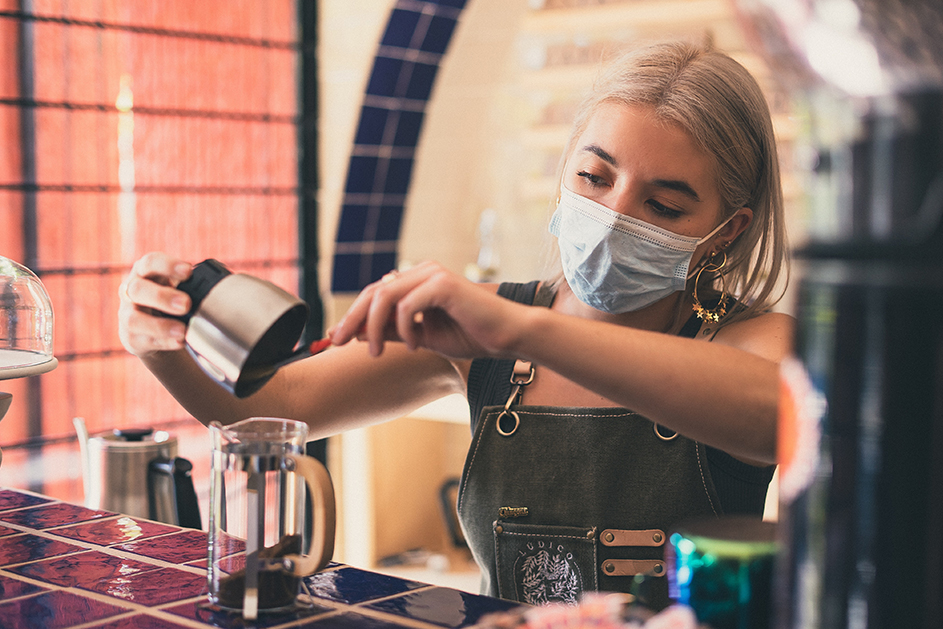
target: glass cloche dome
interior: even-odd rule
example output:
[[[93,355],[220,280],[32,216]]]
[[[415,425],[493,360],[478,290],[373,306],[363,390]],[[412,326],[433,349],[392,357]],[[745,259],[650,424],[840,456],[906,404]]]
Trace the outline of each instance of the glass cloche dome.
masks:
[[[0,380],[36,375],[50,371],[55,368],[57,362],[53,354],[53,329],[54,323],[52,306],[47,292],[40,279],[26,267],[0,255]]]
[[[0,380],[38,375],[50,371],[56,367],[57,361],[53,354],[53,313],[50,299],[40,279],[26,267],[0,255]],[[11,393],[0,392],[0,420],[4,417],[12,401]]]

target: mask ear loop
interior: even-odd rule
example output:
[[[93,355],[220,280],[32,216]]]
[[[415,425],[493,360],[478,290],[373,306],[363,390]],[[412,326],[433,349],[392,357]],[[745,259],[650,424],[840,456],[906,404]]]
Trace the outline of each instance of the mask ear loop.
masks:
[[[727,262],[727,256],[726,251],[722,250],[713,255],[708,262],[699,269],[695,277],[693,291],[693,309],[697,317],[703,321],[716,323],[727,314],[727,301],[728,297],[725,276],[723,272]],[[711,310],[704,307],[698,298],[697,291],[701,276],[704,271],[715,273],[720,277],[722,286],[721,296],[717,305]],[[717,258],[722,255],[722,258],[718,264]]]

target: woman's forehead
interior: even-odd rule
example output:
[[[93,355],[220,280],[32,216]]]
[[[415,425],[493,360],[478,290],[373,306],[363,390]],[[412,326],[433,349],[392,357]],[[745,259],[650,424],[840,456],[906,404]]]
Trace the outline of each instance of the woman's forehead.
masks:
[[[592,155],[617,167],[632,165],[656,170],[660,173],[678,175],[684,173],[689,177],[696,177],[704,183],[708,178],[712,183],[716,183],[714,158],[698,144],[690,133],[678,123],[658,115],[653,107],[609,102],[604,102],[598,106],[577,138],[572,148],[571,158]]]

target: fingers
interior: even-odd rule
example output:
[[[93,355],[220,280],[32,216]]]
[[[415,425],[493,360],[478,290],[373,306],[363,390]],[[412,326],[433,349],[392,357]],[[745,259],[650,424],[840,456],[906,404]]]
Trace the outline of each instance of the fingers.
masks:
[[[174,315],[185,315],[191,306],[189,296],[175,288],[180,282],[189,277],[192,265],[184,261],[176,259],[161,253],[149,253],[135,262],[131,271],[122,284],[119,293],[122,300],[126,300],[138,307],[144,307]]]
[[[428,279],[430,275],[440,269],[436,264],[423,263],[406,272],[389,274],[365,288],[356,299],[342,319],[328,334],[336,344],[343,344],[354,338],[359,338],[369,343],[370,353],[375,356],[382,353],[384,342],[388,340],[401,340],[399,332],[400,312],[398,305],[404,296]],[[410,315],[405,317],[411,324],[413,319]]]
[[[176,350],[183,347],[186,327],[181,321],[165,317],[155,316],[155,312],[179,316],[188,313],[190,306],[190,297],[175,287],[183,280],[190,276],[191,264],[161,253],[150,253],[137,260],[119,288],[119,337],[125,348],[134,355],[143,356],[157,351]]]

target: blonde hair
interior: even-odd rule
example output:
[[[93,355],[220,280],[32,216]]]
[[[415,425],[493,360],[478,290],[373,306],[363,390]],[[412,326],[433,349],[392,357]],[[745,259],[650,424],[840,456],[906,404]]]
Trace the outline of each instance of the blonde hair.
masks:
[[[788,273],[788,252],[778,157],[769,109],[759,85],[745,68],[726,54],[683,41],[655,45],[629,52],[610,63],[597,80],[592,91],[579,108],[560,166],[561,179],[563,165],[598,107],[605,102],[651,107],[660,119],[676,124],[687,131],[698,145],[716,160],[717,182],[723,204],[724,219],[745,206],[752,210],[753,218],[746,230],[727,247],[727,285],[744,306],[723,318],[721,325],[752,316],[768,309],[782,297]],[[688,282],[687,291],[693,290],[693,279]]]

